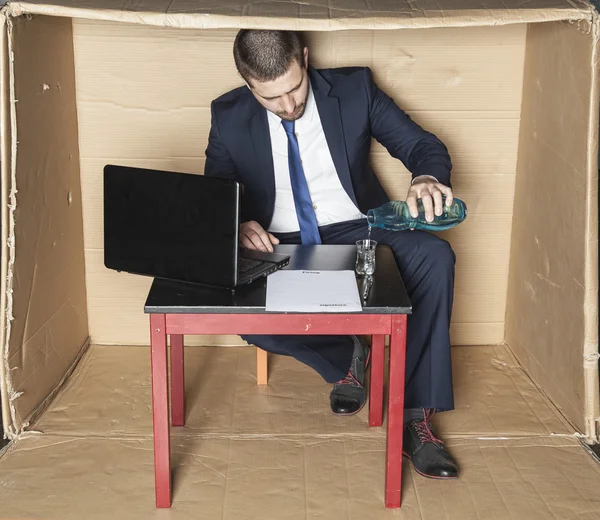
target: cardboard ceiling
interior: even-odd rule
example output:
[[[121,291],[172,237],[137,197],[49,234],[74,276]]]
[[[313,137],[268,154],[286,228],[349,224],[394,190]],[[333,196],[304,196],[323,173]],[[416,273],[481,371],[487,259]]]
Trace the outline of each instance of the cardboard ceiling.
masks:
[[[186,28],[273,28],[293,30],[308,30],[389,29],[446,26],[474,26],[566,20],[576,21],[590,19],[593,9],[588,3],[578,0],[425,0],[337,0],[277,1],[210,0],[204,1],[186,0],[60,0],[52,2],[37,1],[25,2],[9,2],[9,10],[14,17],[23,14],[40,14],[78,18],[83,18]]]

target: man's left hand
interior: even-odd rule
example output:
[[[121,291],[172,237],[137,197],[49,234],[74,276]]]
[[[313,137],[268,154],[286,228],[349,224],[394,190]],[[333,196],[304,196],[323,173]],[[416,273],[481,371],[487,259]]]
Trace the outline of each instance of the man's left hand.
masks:
[[[453,194],[451,188],[438,182],[433,178],[426,176],[420,176],[415,178],[408,192],[406,201],[408,205],[411,216],[415,219],[418,215],[417,202],[421,198],[425,212],[425,217],[428,222],[434,221],[434,210],[436,215],[439,216],[443,213],[443,205],[442,196],[446,196],[446,205],[451,206],[453,199]]]

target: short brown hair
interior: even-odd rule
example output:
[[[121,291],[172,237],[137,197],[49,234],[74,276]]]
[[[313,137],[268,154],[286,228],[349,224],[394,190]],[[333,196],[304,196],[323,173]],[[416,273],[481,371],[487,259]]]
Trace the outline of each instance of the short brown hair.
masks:
[[[243,29],[238,32],[234,44],[234,58],[237,69],[242,77],[249,83],[251,79],[262,82],[275,80],[287,72],[291,64],[295,61],[302,67],[304,63],[303,58],[304,44],[299,33],[294,31],[262,30],[251,30]]]

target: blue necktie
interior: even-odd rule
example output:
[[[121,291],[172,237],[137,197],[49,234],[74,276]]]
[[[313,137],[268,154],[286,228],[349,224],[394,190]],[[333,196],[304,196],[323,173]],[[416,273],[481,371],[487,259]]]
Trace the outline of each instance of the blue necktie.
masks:
[[[282,120],[282,123],[288,138],[288,157],[290,178],[295,206],[300,229],[302,244],[321,244],[321,238],[319,233],[317,221],[300,157],[298,142],[294,130],[294,122]]]

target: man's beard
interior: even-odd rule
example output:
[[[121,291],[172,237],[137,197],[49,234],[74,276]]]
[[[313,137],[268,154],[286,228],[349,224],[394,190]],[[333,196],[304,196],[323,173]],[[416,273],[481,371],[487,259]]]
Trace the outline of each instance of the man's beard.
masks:
[[[296,112],[291,116],[284,112],[277,112],[276,115],[280,117],[282,119],[286,121],[294,121],[302,117],[304,114],[306,107],[306,102],[300,105],[300,106],[296,108]]]

